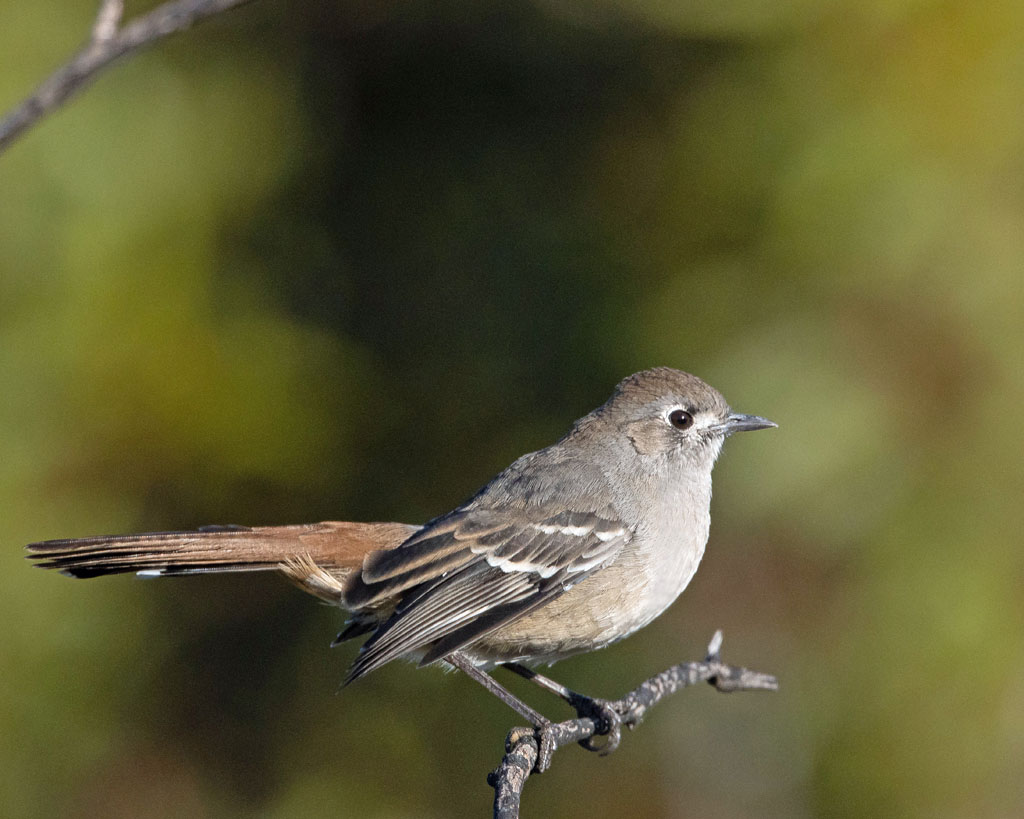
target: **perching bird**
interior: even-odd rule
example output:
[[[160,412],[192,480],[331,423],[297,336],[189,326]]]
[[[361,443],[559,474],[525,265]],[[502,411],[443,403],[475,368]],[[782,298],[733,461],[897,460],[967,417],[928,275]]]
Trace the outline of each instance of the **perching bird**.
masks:
[[[401,656],[426,664],[445,659],[494,690],[501,687],[482,672],[501,663],[518,670],[606,646],[648,624],[671,604],[689,583],[703,554],[709,533],[712,467],[730,433],[776,426],[762,417],[732,413],[722,396],[699,378],[671,368],[655,368],[624,378],[607,402],[574,423],[564,438],[544,449],[522,456],[456,509],[425,524],[328,522],[274,527],[207,527],[197,531],[96,537],[35,543],[28,547],[37,565],[80,578],[128,571],[147,576],[266,570],[278,570],[311,594],[353,613],[337,641],[369,634],[347,677],[349,682]],[[496,694],[536,722],[544,718],[507,692]]]

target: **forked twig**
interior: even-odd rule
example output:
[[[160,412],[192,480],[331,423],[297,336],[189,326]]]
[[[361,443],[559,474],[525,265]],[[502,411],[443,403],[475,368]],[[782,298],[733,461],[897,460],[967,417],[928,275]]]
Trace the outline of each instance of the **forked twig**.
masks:
[[[495,790],[494,819],[518,819],[522,790],[529,776],[546,770],[555,751],[570,743],[584,743],[596,736],[608,734],[618,727],[588,716],[546,726],[542,731],[531,728],[515,728],[507,735],[505,755],[499,767],[488,776],[488,782]],[[647,680],[619,700],[605,703],[621,718],[621,723],[631,728],[639,724],[649,709],[666,697],[680,690],[706,681],[722,692],[753,690],[777,690],[778,682],[774,676],[724,664],[720,657],[722,633],[717,630],[710,643],[705,661],[678,664]]]
[[[124,0],[102,0],[88,42],[70,61],[61,67],[42,83],[33,94],[0,119],[0,153],[7,149],[17,138],[37,122],[91,82],[101,70],[117,59],[167,36],[187,29],[199,20],[244,4],[251,0],[172,0],[121,26]]]

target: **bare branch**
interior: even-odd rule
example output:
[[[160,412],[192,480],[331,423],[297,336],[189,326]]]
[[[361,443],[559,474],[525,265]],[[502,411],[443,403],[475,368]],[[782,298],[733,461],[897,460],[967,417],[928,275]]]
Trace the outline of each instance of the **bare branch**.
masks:
[[[124,10],[124,0],[103,0],[92,30],[92,42],[96,43],[108,41],[116,35]]]
[[[542,773],[550,764],[552,755],[562,746],[576,742],[589,749],[610,753],[618,744],[617,734],[622,724],[634,728],[652,707],[671,694],[701,682],[707,682],[723,692],[750,690],[777,690],[778,684],[775,676],[723,664],[720,658],[722,635],[717,630],[708,647],[708,654],[704,661],[679,664],[649,679],[619,700],[611,702],[596,701],[599,707],[589,715],[559,723],[546,725],[538,729],[514,728],[506,738],[506,751],[500,766],[488,776],[488,782],[495,790],[494,819],[518,819],[522,791],[531,773]],[[593,745],[593,737],[607,734],[609,739],[603,749]]]
[[[186,30],[199,20],[247,3],[252,0],[173,0],[120,27],[124,6],[123,0],[102,0],[88,43],[75,56],[40,85],[35,93],[0,119],[0,153],[4,152],[19,136],[85,86],[104,68],[122,56],[136,51],[171,34]]]

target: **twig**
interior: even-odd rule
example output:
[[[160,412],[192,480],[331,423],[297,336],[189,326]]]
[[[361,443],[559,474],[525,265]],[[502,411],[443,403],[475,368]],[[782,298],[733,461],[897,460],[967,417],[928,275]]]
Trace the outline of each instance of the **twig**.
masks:
[[[115,37],[124,11],[124,0],[103,0],[92,30],[92,43],[105,42]]]
[[[518,819],[522,791],[529,776],[544,771],[550,764],[553,753],[565,745],[576,742],[594,750],[590,741],[596,736],[610,734],[619,727],[600,717],[583,716],[548,726],[542,729],[514,728],[506,738],[506,751],[500,766],[488,776],[488,782],[495,790],[494,819]],[[775,676],[723,664],[720,657],[722,633],[717,631],[709,644],[705,661],[679,664],[649,679],[619,700],[601,704],[617,714],[622,723],[633,729],[642,720],[648,710],[670,694],[701,682],[708,682],[721,692],[752,690],[777,690],[778,684]],[[613,750],[618,741],[610,737],[605,752]]]
[[[85,86],[104,68],[117,59],[167,36],[187,29],[199,20],[244,4],[251,0],[173,0],[124,25],[120,25],[124,9],[124,0],[102,0],[89,41],[71,60],[56,71],[38,87],[35,93],[0,119],[0,153],[6,150],[19,136]]]

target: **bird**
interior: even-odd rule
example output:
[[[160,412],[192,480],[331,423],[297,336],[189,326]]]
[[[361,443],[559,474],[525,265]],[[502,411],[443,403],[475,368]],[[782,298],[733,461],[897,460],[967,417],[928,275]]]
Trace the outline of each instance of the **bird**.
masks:
[[[681,594],[695,574],[709,538],[712,469],[727,437],[734,433],[778,426],[764,417],[733,412],[721,394],[696,376],[667,366],[636,372],[621,381],[605,403],[580,419],[556,443],[518,458],[458,507],[422,525],[336,521],[284,526],[208,526],[196,530],[50,540],[26,546],[35,565],[81,579],[131,571],[146,578],[225,572],[277,571],[305,591],[351,613],[335,644],[367,635],[345,679],[346,685],[398,658],[460,669],[539,726],[548,721],[488,674],[501,665],[576,703],[593,702],[535,672],[536,667],[613,644],[649,624]]]

